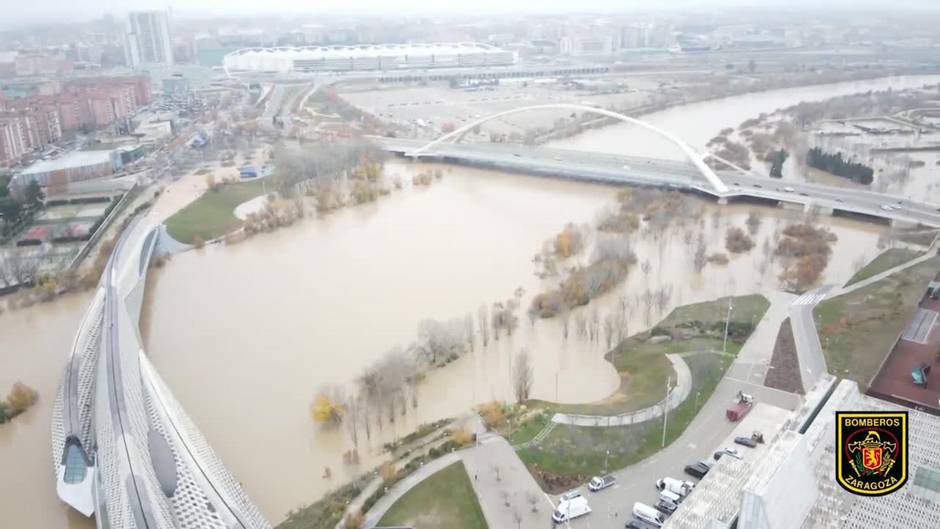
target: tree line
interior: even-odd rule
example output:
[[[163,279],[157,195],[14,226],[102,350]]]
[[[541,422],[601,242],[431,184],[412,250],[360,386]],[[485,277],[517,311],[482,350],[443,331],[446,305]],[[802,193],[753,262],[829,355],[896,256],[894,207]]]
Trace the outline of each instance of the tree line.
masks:
[[[827,153],[818,147],[814,147],[808,151],[806,161],[809,166],[826,171],[835,175],[847,178],[864,185],[872,184],[874,172],[872,168],[866,165],[843,158],[841,153],[837,152],[833,154]]]
[[[486,347],[492,341],[498,341],[502,335],[511,336],[519,323],[516,314],[523,291],[518,288],[512,298],[480,306],[476,313],[469,312],[463,317],[445,321],[426,319],[419,323],[416,340],[406,347],[397,346],[387,351],[363,370],[350,387],[335,384],[319,388],[311,406],[311,416],[315,423],[329,427],[344,428],[353,448],[345,455],[348,463],[358,462],[358,449],[362,434],[370,441],[376,427],[380,432],[386,424],[394,424],[399,417],[407,416],[409,409],[418,408],[417,386],[429,371],[447,364],[474,350],[478,346]],[[513,371],[515,393],[520,401],[528,399],[533,377],[530,357],[524,350],[516,359]]]

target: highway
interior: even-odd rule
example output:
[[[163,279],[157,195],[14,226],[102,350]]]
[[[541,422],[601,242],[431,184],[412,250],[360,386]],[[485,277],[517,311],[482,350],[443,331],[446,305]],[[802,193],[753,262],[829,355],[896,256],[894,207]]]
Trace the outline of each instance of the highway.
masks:
[[[613,184],[653,186],[699,192],[730,201],[739,200],[763,201],[819,209],[821,213],[852,215],[905,225],[940,227],[940,205],[915,201],[875,192],[811,183],[777,180],[753,172],[743,173],[732,169],[715,171],[729,189],[725,192],[716,191],[690,162],[529,146],[485,143],[441,143],[419,156],[425,159],[487,167],[546,176]],[[389,152],[408,155],[429,143],[421,140],[373,137],[373,141]]]

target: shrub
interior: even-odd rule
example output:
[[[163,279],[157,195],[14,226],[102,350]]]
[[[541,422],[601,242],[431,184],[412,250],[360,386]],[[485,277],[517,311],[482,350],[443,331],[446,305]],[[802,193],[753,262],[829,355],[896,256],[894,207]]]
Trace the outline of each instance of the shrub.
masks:
[[[473,441],[473,435],[465,429],[461,428],[457,428],[450,432],[449,439],[458,447],[462,447],[470,445]]]
[[[37,402],[39,397],[38,392],[21,382],[16,382],[7,397],[7,402],[14,415],[21,413],[31,407]]]
[[[740,227],[729,227],[726,233],[725,246],[728,251],[732,253],[744,253],[750,251],[754,246],[753,240]]]
[[[477,409],[487,429],[491,431],[496,429],[505,424],[505,416],[500,403],[494,401],[480,405]]]

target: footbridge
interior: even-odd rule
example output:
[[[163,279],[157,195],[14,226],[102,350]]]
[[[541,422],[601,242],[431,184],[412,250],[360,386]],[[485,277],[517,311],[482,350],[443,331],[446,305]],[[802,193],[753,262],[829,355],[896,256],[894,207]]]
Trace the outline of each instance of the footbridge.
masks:
[[[54,405],[51,441],[57,493],[63,501],[86,516],[94,516],[98,529],[266,529],[271,527],[215,453],[157,373],[144,352],[138,324],[147,272],[159,237],[158,227],[143,219],[131,224],[119,237],[74,340]]]
[[[940,205],[905,199],[882,193],[811,183],[784,181],[743,169],[713,154],[699,153],[675,135],[640,120],[614,112],[582,105],[559,104],[528,106],[494,114],[469,123],[432,141],[377,137],[371,138],[386,151],[417,159],[455,163],[568,179],[613,184],[660,187],[694,192],[711,196],[722,202],[741,201],[796,208],[827,214],[901,225],[940,227]],[[613,118],[642,127],[667,139],[676,145],[685,160],[672,160],[499,143],[459,143],[465,135],[479,125],[510,114],[545,109],[559,109],[588,112]],[[709,158],[717,160],[722,169],[714,169],[705,163]]]

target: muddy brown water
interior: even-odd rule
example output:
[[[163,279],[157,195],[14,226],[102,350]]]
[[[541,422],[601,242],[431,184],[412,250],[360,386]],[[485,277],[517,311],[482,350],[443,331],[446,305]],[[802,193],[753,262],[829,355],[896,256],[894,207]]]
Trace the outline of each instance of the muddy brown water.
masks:
[[[522,309],[518,331],[437,370],[419,386],[418,407],[362,444],[363,462],[354,468],[341,463],[350,443],[345,432],[318,429],[309,418],[309,405],[318,387],[331,382],[347,383],[390,347],[412,343],[420,320],[458,318],[486,303],[508,299],[519,286],[524,289],[522,305],[551,282],[536,278],[532,257],[566,222],[592,222],[600,210],[615,203],[615,188],[454,167],[430,188],[400,190],[374,204],[341,211],[232,246],[215,246],[177,256],[151,276],[143,331],[152,361],[221,457],[273,523],[380,460],[379,444],[412,430],[418,423],[466,412],[474,403],[510,397],[510,358],[524,347],[533,355],[535,378],[533,397],[583,403],[607,396],[617,384],[616,374],[603,360],[604,345],[571,337],[564,341],[558,320],[528,321]],[[41,403],[0,430],[0,511],[9,527],[86,528],[94,524],[70,512],[55,496],[48,440],[51,403],[72,336],[89,298],[82,294],[0,315],[0,390],[21,379],[39,390]],[[776,263],[761,274],[761,242],[788,222],[794,213],[764,208],[757,248],[723,266],[707,266],[700,275],[692,269],[690,253],[680,230],[632,240],[638,257],[651,263],[649,274],[635,266],[622,286],[581,310],[608,313],[620,299],[672,284],[668,303],[659,311],[634,310],[628,323],[629,332],[637,332],[679,304],[778,287]],[[931,77],[882,80],[768,92],[685,106],[644,118],[678,134],[694,146],[701,147],[723,126],[734,126],[753,115],[805,100],[892,86],[897,88],[937,81]],[[617,125],[558,142],[556,146],[677,158],[671,145],[635,129]],[[875,256],[879,227],[833,219],[828,222],[839,238],[823,282],[845,281],[859,261]],[[715,224],[714,205],[705,205],[700,226],[713,251],[721,250],[724,231],[730,225],[744,226],[748,206],[724,207]],[[421,167],[398,163],[388,169],[405,177]],[[333,478],[322,479],[324,467],[331,467]]]

